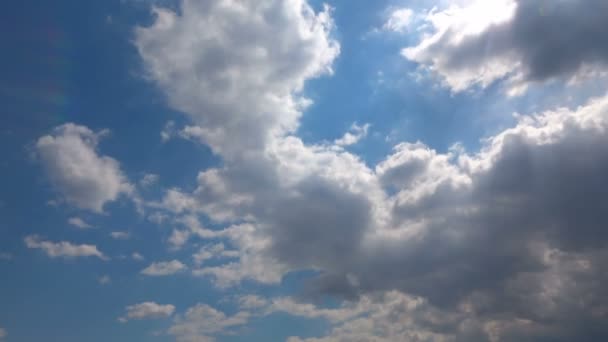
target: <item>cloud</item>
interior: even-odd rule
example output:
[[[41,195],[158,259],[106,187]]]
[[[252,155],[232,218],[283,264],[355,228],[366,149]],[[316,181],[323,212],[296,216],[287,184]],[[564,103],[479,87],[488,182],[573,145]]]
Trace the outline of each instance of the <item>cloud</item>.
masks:
[[[144,260],[145,259],[141,254],[137,252],[133,252],[131,256],[133,260],[140,261]]]
[[[5,338],[8,334],[6,330],[4,328],[0,328],[0,339],[1,339]]]
[[[55,127],[52,134],[39,138],[35,146],[37,154],[55,188],[67,202],[79,208],[101,213],[105,204],[116,200],[122,194],[130,194],[133,189],[122,172],[119,163],[114,159],[107,156],[100,156],[97,151],[97,146],[100,139],[109,132],[105,130],[95,133],[86,127],[70,123]]]
[[[113,239],[120,240],[128,240],[131,236],[132,235],[128,232],[117,231],[115,232],[111,232],[110,235]]]
[[[82,219],[78,217],[72,217],[68,219],[68,223],[71,225],[76,227],[80,229],[87,229],[92,228],[92,225],[89,224]]]
[[[186,266],[178,260],[174,260],[166,262],[157,262],[153,263],[141,271],[142,274],[150,276],[164,276],[171,275],[177,273],[186,269]]]
[[[311,269],[317,275],[303,286],[308,299],[329,295],[344,300],[345,311],[325,311],[294,301],[272,302],[275,310],[284,310],[303,316],[330,319],[336,326],[326,341],[408,340],[419,341],[450,341],[601,340],[607,338],[605,281],[608,237],[603,230],[604,214],[608,209],[605,175],[608,170],[608,95],[576,108],[565,108],[519,117],[516,125],[484,140],[480,152],[471,153],[455,148],[443,154],[420,142],[398,144],[390,155],[373,167],[334,143],[307,144],[293,134],[302,110],[300,91],[305,81],[327,71],[339,50],[330,37],[331,20],[329,11],[314,13],[304,1],[285,2],[183,2],[181,14],[159,9],[153,26],[139,29],[135,40],[152,79],[165,91],[173,107],[190,115],[200,141],[210,146],[222,159],[221,165],[199,172],[195,191],[169,190],[155,209],[184,218],[188,238],[221,239],[238,251],[238,257],[209,266],[202,264],[191,271],[196,276],[210,276],[219,287],[233,286],[244,280],[277,285],[288,272]],[[435,24],[454,46],[508,25],[520,15],[522,5],[503,0],[475,3],[474,7],[454,7],[451,17],[436,11]],[[228,316],[206,306],[198,306],[178,321],[173,333],[184,341],[211,338],[224,324],[206,325],[233,320],[243,325],[248,314]],[[468,75],[450,80],[452,88],[463,90],[473,84],[487,85],[503,75],[503,61],[472,81]],[[224,229],[205,230],[196,219],[201,215]],[[389,303],[360,310],[355,303]],[[276,46],[284,46],[291,54],[288,59]],[[418,49],[426,54],[432,39]]]
[[[42,249],[49,257],[53,258],[62,257],[66,258],[85,257],[96,257],[105,260],[109,259],[104,254],[99,251],[95,245],[90,245],[86,244],[76,245],[65,241],[57,242],[45,241],[36,235],[30,235],[24,239],[26,246],[31,249]]]
[[[98,280],[99,284],[104,285],[110,284],[111,283],[111,279],[110,276],[106,275],[104,275],[98,278]]]
[[[160,177],[156,174],[147,173],[140,179],[139,183],[141,187],[147,188],[157,183]]]
[[[1,253],[0,254],[0,260],[8,261],[13,259],[13,255],[9,253],[3,252]]]
[[[345,133],[343,137],[334,141],[334,145],[345,147],[343,146],[348,146],[353,145],[359,142],[359,141],[367,136],[370,124],[365,124],[361,126],[355,123],[354,122],[349,131],[349,132]]]
[[[419,45],[403,49],[403,56],[428,68],[442,77],[446,85],[456,92],[475,86],[485,87],[498,80],[505,79],[508,91],[512,94],[521,93],[529,84],[554,80],[571,80],[591,74],[605,73],[608,60],[608,49],[603,42],[603,34],[608,28],[607,20],[608,4],[601,0],[546,1],[540,0],[525,1],[519,0],[470,0],[461,5],[454,4],[444,9],[430,11],[425,19],[432,28],[432,32],[424,37]]]
[[[405,31],[410,24],[414,13],[411,9],[407,8],[399,8],[393,10],[390,14],[389,18],[384,24],[382,28],[384,30],[396,32],[401,32]]]
[[[243,311],[239,312],[231,316],[227,316],[222,312],[215,309],[205,304],[197,304],[187,310],[185,314],[176,318],[174,323],[169,330],[169,334],[173,335],[178,342],[195,342],[214,341],[214,335],[225,333],[225,330],[229,328],[233,329],[236,327],[246,324],[250,318],[250,313]]]
[[[170,304],[163,305],[152,302],[145,302],[129,306],[126,307],[126,312],[125,316],[120,317],[119,320],[121,323],[125,323],[130,320],[135,320],[154,319],[170,317],[175,311],[175,306]]]
[[[287,1],[240,2],[214,1],[206,2],[183,0],[180,15],[163,8],[155,8],[156,20],[151,26],[137,29],[135,43],[151,77],[167,94],[171,104],[191,116],[199,127],[204,141],[216,152],[226,157],[262,146],[270,135],[295,130],[302,109],[309,101],[297,95],[302,89],[306,79],[331,72],[331,64],[339,52],[339,44],[328,36],[333,26],[328,8],[318,14],[303,0]]]
[[[198,252],[193,255],[193,258],[196,265],[200,265],[204,262],[208,260],[216,259],[221,258],[237,258],[241,255],[238,251],[234,250],[228,250],[227,251],[223,243],[214,244],[214,245],[206,245],[200,248]]]

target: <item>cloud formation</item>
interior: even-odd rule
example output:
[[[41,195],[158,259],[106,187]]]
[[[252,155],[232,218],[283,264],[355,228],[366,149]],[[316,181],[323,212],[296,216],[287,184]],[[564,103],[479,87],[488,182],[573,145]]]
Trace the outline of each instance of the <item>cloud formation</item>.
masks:
[[[171,260],[173,261],[161,262],[155,262],[151,264],[140,272],[143,274],[149,276],[166,276],[171,275],[177,273],[186,269],[186,265],[177,260]]]
[[[605,283],[608,240],[602,225],[608,206],[604,177],[608,169],[608,96],[592,100],[578,108],[561,108],[519,117],[516,125],[484,140],[480,152],[471,153],[455,148],[443,154],[420,142],[399,143],[390,155],[373,168],[337,144],[306,144],[292,133],[302,109],[294,104],[302,101],[298,94],[305,81],[328,70],[338,51],[330,36],[331,19],[328,11],[315,14],[304,1],[288,1],[183,3],[181,15],[161,9],[153,26],[138,29],[137,44],[152,77],[167,94],[172,106],[189,114],[196,125],[197,136],[223,158],[222,165],[199,172],[195,191],[168,190],[157,208],[184,218],[186,238],[174,240],[182,244],[190,237],[223,239],[240,252],[238,257],[215,266],[197,265],[192,274],[211,277],[219,287],[233,286],[246,279],[268,284],[279,283],[286,272],[312,269],[319,275],[306,285],[306,294],[314,298],[329,295],[345,299],[343,311],[325,311],[287,301],[272,304],[301,316],[328,318],[335,323],[334,331],[319,341],[540,341],[599,340],[608,337]],[[506,0],[474,3],[477,7],[455,8],[453,18],[432,17],[443,32],[430,38],[409,56],[435,62],[433,51],[444,54],[522,18],[524,4]],[[496,65],[482,59],[447,82],[454,90],[463,90],[474,84],[487,85],[512,72],[514,64],[526,82],[566,76],[580,69],[556,69],[542,78],[519,46]],[[245,324],[247,314],[227,316],[204,305],[195,307],[177,322],[173,334],[188,342],[198,335],[210,339],[218,327]],[[200,227],[196,216],[203,215],[224,229],[212,231]],[[273,49],[288,39],[289,58]],[[561,14],[563,1],[549,6]],[[207,259],[212,251],[204,250],[199,259]],[[532,14],[527,25],[540,19]],[[449,70],[433,65],[438,73]],[[474,54],[475,48],[460,51]],[[544,20],[559,18],[555,13]],[[211,90],[211,81],[220,85]],[[223,322],[210,327],[207,322]],[[590,6],[604,6],[592,1]]]
[[[476,86],[485,87],[498,80],[506,79],[507,90],[512,94],[522,93],[529,84],[554,80],[569,81],[605,73],[608,62],[608,50],[603,38],[608,26],[607,16],[608,4],[601,0],[546,1],[541,0],[472,0],[459,4],[454,4],[441,10],[431,10],[426,17],[426,23],[432,27],[431,31],[418,45],[404,49],[403,54],[406,58],[419,63],[439,75],[448,87],[457,92]]]
[[[103,212],[103,208],[106,203],[114,201],[122,194],[128,194],[132,193],[132,188],[121,170],[118,162],[111,157],[98,155],[97,148],[99,141],[108,131],[93,132],[88,127],[68,123],[55,128],[52,134],[39,138],[35,146],[37,155],[44,167],[54,187],[68,203],[82,209],[87,209],[99,213]]]
[[[72,217],[68,219],[68,223],[71,225],[80,229],[88,229],[93,227],[88,223],[86,222],[82,219],[78,217]]]
[[[293,131],[297,127],[299,115],[309,101],[297,95],[302,89],[305,80],[331,71],[331,63],[339,52],[339,44],[328,36],[333,25],[327,8],[318,14],[303,0],[279,1],[201,1],[183,0],[180,14],[161,8],[155,9],[156,17],[154,25],[136,30],[136,45],[152,78],[165,90],[171,104],[192,117],[199,126],[200,136],[216,153],[220,153],[226,158],[236,153],[263,146],[271,134]]]
[[[46,253],[49,257],[53,258],[62,257],[66,258],[85,257],[96,257],[103,260],[107,260],[108,259],[103,253],[99,251],[95,245],[84,244],[78,245],[66,241],[54,242],[42,240],[42,238],[36,235],[31,235],[24,238],[24,241],[27,247],[31,249],[40,249]]]
[[[175,306],[170,304],[166,304],[164,305],[153,302],[145,302],[129,306],[126,307],[126,314],[118,319],[120,322],[125,323],[130,320],[136,320],[153,319],[170,317],[175,310]]]
[[[242,326],[248,322],[250,314],[244,311],[236,313],[232,316],[227,316],[222,312],[206,304],[197,304],[187,310],[185,314],[176,318],[174,323],[169,330],[169,334],[173,335],[178,342],[210,342],[215,341],[214,335],[225,333],[226,329]]]

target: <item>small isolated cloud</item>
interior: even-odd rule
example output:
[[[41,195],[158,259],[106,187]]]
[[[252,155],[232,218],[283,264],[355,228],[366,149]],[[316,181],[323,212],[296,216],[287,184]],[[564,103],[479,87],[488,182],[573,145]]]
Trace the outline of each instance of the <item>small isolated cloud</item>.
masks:
[[[157,262],[153,263],[141,271],[142,274],[149,276],[164,276],[171,275],[177,273],[186,269],[186,266],[178,260],[174,260],[166,262]]]
[[[131,256],[133,260],[140,261],[144,260],[143,254],[142,256],[141,254],[137,252],[133,252]]]
[[[177,130],[176,132],[175,122],[173,121],[168,121],[163,128],[160,134],[162,142],[166,142],[176,135]]]
[[[99,284],[104,285],[110,284],[111,283],[111,279],[109,275],[104,275],[98,278],[98,280]]]
[[[365,124],[361,126],[356,123],[353,123],[348,132],[344,134],[342,138],[335,140],[334,144],[338,146],[343,146],[341,147],[353,145],[359,142],[359,141],[367,136],[370,124]]]
[[[126,307],[126,314],[118,319],[120,322],[125,323],[131,320],[135,320],[154,319],[170,317],[174,313],[175,309],[175,305],[168,304],[164,305],[153,302],[145,302],[129,306]]]
[[[139,182],[140,186],[146,188],[151,186],[157,183],[160,178],[159,175],[155,174],[148,173],[143,176]]]
[[[68,219],[68,223],[71,225],[80,229],[88,229],[94,227],[82,219],[78,217],[72,217]]]
[[[76,245],[65,241],[57,242],[45,241],[36,235],[29,235],[24,240],[27,247],[33,249],[40,249],[46,253],[49,257],[53,258],[62,257],[66,258],[87,257],[96,257],[104,260],[108,259],[103,253],[99,251],[95,245],[84,244]]]
[[[1,339],[5,338],[8,334],[6,330],[4,328],[0,328],[0,339]]]
[[[44,167],[54,187],[66,202],[79,208],[101,213],[105,204],[114,201],[122,194],[130,194],[133,188],[129,183],[121,170],[119,162],[110,157],[99,155],[97,149],[99,141],[108,131],[93,132],[89,128],[71,123],[68,123],[55,128],[51,134],[39,138],[35,146],[36,154]]]
[[[400,32],[405,31],[411,22],[412,18],[414,14],[412,10],[408,8],[400,8],[392,11],[388,19],[384,24],[382,28],[387,31]]]
[[[126,240],[130,238],[131,236],[132,235],[128,232],[118,231],[114,232],[111,232],[110,235],[113,239],[120,240]]]

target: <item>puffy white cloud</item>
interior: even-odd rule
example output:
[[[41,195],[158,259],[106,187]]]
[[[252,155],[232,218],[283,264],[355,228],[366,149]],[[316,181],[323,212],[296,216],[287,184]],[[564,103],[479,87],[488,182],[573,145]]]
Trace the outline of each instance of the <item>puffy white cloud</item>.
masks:
[[[177,260],[171,260],[173,261],[161,262],[155,262],[151,264],[147,267],[141,271],[142,274],[150,276],[165,276],[174,274],[182,271],[186,269],[186,265]]]
[[[175,311],[175,306],[170,304],[166,304],[164,305],[153,302],[145,302],[129,306],[126,307],[126,312],[125,316],[120,317],[119,320],[120,322],[125,323],[130,320],[134,320],[153,319],[170,317]]]
[[[93,228],[91,227],[93,226],[86,222],[82,219],[78,217],[72,217],[68,219],[68,223],[71,225],[80,229],[86,229]]]
[[[179,15],[167,9],[156,8],[156,21],[150,26],[137,29],[135,42],[151,76],[166,92],[172,105],[190,115],[198,125],[205,142],[214,150],[225,157],[262,146],[270,135],[294,130],[297,126],[300,111],[309,101],[297,95],[306,79],[330,72],[331,63],[339,52],[339,44],[328,36],[333,24],[328,9],[316,14],[305,0],[280,1],[276,0],[238,2],[221,0],[203,2],[183,0]]]
[[[403,49],[403,56],[419,63],[442,77],[446,85],[456,92],[475,86],[485,87],[500,79],[506,79],[507,90],[513,95],[521,93],[532,82],[541,82],[554,79],[571,80],[605,72],[608,61],[608,50],[603,42],[603,33],[608,29],[607,18],[608,5],[602,0],[545,1],[541,0],[526,1],[518,0],[471,0],[454,4],[441,10],[433,9],[426,16],[426,25],[432,26],[432,32],[424,36],[419,45]]]
[[[96,257],[104,260],[108,259],[103,253],[99,251],[95,245],[84,244],[78,245],[64,241],[58,242],[54,242],[42,240],[39,236],[35,235],[26,236],[24,240],[27,247],[33,249],[42,249],[49,257],[53,258],[62,257],[66,258],[85,257]]]
[[[98,142],[108,131],[93,132],[89,128],[71,123],[68,123],[55,128],[52,134],[39,138],[35,146],[37,155],[45,168],[52,183],[55,188],[67,202],[79,208],[86,209],[99,213],[103,211],[104,204],[115,200],[122,194],[130,194],[133,189],[122,172],[119,163],[111,157],[99,155],[97,149]]]
[[[404,32],[410,24],[414,13],[412,9],[406,8],[399,8],[391,11],[388,20],[384,24],[382,28],[385,30],[397,32]]]
[[[169,334],[175,336],[176,340],[180,342],[196,342],[215,341],[214,335],[225,333],[226,329],[234,329],[235,327],[242,326],[248,322],[251,316],[248,312],[242,311],[237,313],[232,316],[227,316],[222,312],[215,309],[205,304],[197,304],[187,310],[185,314],[176,318],[174,323],[169,330]]]

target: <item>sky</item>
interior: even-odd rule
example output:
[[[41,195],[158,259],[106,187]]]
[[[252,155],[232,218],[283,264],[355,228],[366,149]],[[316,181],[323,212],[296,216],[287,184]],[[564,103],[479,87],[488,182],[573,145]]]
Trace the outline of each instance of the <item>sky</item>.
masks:
[[[601,0],[174,0],[43,1],[23,0],[4,4],[0,24],[0,342],[75,341],[152,341],[419,342],[608,341],[608,176],[608,2]]]

